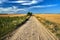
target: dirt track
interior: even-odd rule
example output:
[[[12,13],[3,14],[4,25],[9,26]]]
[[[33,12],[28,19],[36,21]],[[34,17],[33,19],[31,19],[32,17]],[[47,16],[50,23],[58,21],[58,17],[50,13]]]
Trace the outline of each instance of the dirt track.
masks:
[[[16,30],[15,34],[13,34],[13,36],[8,40],[58,40],[56,36],[52,34],[49,30],[44,27],[33,15],[25,24]]]

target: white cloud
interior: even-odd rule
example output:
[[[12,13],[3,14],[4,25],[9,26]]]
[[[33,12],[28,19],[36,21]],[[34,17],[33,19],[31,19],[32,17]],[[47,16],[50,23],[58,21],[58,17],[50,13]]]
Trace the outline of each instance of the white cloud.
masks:
[[[0,8],[0,13],[18,13],[18,11],[27,11],[24,9],[20,9],[14,6],[12,7],[5,8],[1,7]]]
[[[28,1],[30,0],[26,1],[28,0],[23,1],[23,0],[22,1],[20,0],[16,1],[8,1],[8,3],[21,3],[21,5],[28,5],[37,4],[39,2],[43,2],[43,0],[36,0]]]
[[[8,3],[23,3],[28,1],[8,1]]]
[[[22,3],[22,5],[29,5],[36,4],[40,2],[43,2],[43,0],[33,0],[28,3]]]
[[[50,7],[57,6],[57,4],[52,4],[54,5],[41,5],[29,7],[29,9],[34,8],[41,8]]]
[[[0,0],[0,4],[1,4],[7,1],[8,0]]]
[[[22,5],[30,5],[38,3],[38,1],[34,0],[32,1],[31,1],[28,3],[22,3]]]

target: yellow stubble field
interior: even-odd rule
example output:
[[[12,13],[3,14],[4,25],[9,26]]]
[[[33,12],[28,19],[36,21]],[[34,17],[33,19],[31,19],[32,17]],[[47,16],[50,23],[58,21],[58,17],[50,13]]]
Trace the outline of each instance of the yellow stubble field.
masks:
[[[20,16],[18,17],[22,16],[25,16],[27,14],[0,14],[0,17],[13,17]]]
[[[60,14],[35,14],[35,17],[47,28],[53,33],[60,39]],[[42,19],[41,20],[41,18],[42,18]]]
[[[60,24],[60,14],[36,14],[34,15],[42,18],[53,22],[58,23]]]

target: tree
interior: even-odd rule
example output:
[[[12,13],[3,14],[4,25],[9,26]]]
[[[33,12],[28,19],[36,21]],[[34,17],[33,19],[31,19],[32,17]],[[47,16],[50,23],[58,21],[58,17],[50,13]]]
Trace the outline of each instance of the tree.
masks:
[[[28,16],[32,16],[32,12],[28,12],[27,14]]]

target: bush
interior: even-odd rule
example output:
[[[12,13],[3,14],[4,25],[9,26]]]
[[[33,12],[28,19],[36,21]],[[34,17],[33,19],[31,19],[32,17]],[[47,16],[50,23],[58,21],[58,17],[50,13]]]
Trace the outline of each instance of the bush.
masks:
[[[32,12],[28,12],[27,14],[28,16],[32,16]]]

